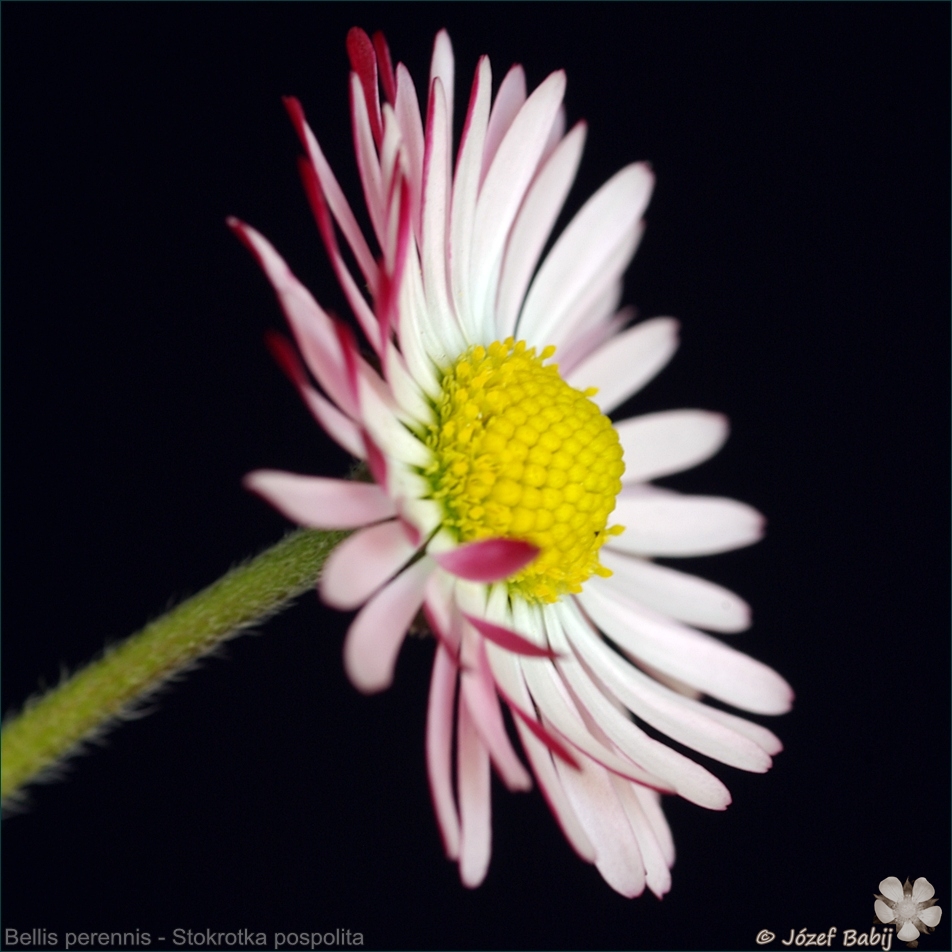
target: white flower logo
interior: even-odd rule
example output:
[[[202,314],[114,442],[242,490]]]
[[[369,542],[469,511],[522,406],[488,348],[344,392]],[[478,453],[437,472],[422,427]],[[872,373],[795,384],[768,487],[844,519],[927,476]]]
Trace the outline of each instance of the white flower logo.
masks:
[[[934,889],[927,879],[920,877],[911,886],[908,877],[904,885],[895,877],[888,877],[879,884],[882,895],[878,894],[873,910],[881,923],[895,923],[897,930],[897,938],[915,948],[920,934],[933,932],[941,917],[941,908],[935,904]]]

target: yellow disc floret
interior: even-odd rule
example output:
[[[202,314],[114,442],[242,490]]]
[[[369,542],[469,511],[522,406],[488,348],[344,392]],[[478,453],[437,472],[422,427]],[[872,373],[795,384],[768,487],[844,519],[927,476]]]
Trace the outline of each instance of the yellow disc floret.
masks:
[[[621,445],[610,421],[590,398],[597,390],[576,391],[562,379],[555,364],[544,365],[556,350],[549,346],[537,356],[535,349],[510,339],[468,349],[444,374],[435,423],[429,426],[424,439],[434,454],[434,462],[423,472],[444,510],[444,524],[463,543],[496,536],[524,540],[540,548],[538,559],[508,580],[509,589],[533,601],[553,602],[562,594],[578,592],[591,574],[610,575],[599,562],[599,551],[607,536],[622,532],[622,526],[607,527],[624,471]]]

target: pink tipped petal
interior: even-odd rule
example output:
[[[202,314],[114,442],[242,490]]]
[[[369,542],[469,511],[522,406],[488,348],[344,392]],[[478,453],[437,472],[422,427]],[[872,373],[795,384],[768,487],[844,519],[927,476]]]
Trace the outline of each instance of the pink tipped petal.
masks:
[[[463,670],[460,681],[461,698],[467,707],[478,732],[500,777],[510,791],[523,791],[531,789],[532,783],[530,776],[514,751],[508,737],[497,697],[491,680],[487,680],[482,670]]]
[[[583,390],[594,385],[600,390],[593,399],[604,413],[609,413],[648,383],[669,361],[677,348],[678,322],[671,318],[661,317],[642,322],[614,337],[573,369],[566,379],[570,386]]]
[[[589,199],[563,232],[541,267],[528,293],[519,325],[520,336],[533,340],[545,339],[569,317],[578,300],[589,293],[594,281],[604,278],[607,271],[613,271],[612,279],[626,267],[634,250],[632,235],[640,233],[638,225],[651,193],[654,177],[646,164],[635,164],[620,170]],[[609,269],[605,264],[613,259],[617,248],[626,249],[622,260]]]
[[[458,710],[457,759],[461,827],[460,848],[460,870],[461,880],[466,887],[474,888],[482,883],[487,872],[491,851],[491,815],[489,755],[480,738],[466,705],[461,703]]]
[[[604,587],[618,592],[658,612],[687,623],[713,631],[731,633],[745,630],[750,626],[751,612],[746,602],[730,591],[709,581],[648,561],[603,548],[600,557],[602,564],[613,572],[612,576],[604,580]]]
[[[392,520],[362,530],[340,543],[327,559],[319,579],[319,590],[324,603],[341,610],[351,610],[361,605],[402,567],[413,555],[417,548],[408,535],[404,526],[399,520]]]
[[[708,555],[728,551],[752,544],[762,539],[765,521],[763,516],[749,505],[726,498],[702,496],[684,496],[673,493],[629,493],[624,488],[617,498],[612,520],[626,526],[621,536],[612,537],[609,544],[612,549],[636,555],[680,557]]]
[[[340,347],[330,318],[320,307],[305,287],[298,281],[284,261],[267,240],[254,229],[232,217],[227,223],[255,256],[274,289],[303,356],[310,370],[323,388],[345,412],[353,416],[356,410],[350,389],[347,384]]]
[[[423,601],[425,584],[434,567],[431,560],[423,558],[405,570],[370,600],[357,615],[346,636],[344,647],[345,670],[356,688],[364,693],[374,693],[388,688],[392,682],[397,655],[408,629]]]
[[[457,667],[442,644],[437,647],[431,679],[429,695],[426,732],[426,756],[430,789],[435,811],[448,858],[458,860],[460,834],[458,814],[453,794],[452,779],[452,747]]]
[[[327,529],[351,529],[390,518],[396,514],[394,503],[377,485],[329,478],[307,476],[272,470],[257,470],[247,475],[243,481],[244,486],[261,496],[291,520],[303,526]]]
[[[354,27],[349,30],[346,41],[347,50],[352,68],[359,78],[375,141],[380,144],[382,138],[382,127],[377,82],[377,63],[374,47],[368,35],[360,28]]]
[[[386,209],[381,170],[371,126],[371,120],[361,86],[361,81],[356,74],[351,74],[350,100],[355,150],[366,205],[376,237],[381,247],[386,247]]]
[[[293,97],[285,97],[283,101],[302,144],[305,149],[317,175],[324,195],[333,215],[345,237],[372,295],[377,287],[379,272],[377,265],[353,213],[313,133],[305,121],[303,109],[299,101]]]
[[[412,215],[416,235],[420,235],[420,215],[421,201],[420,188],[423,178],[425,143],[423,126],[417,94],[410,73],[402,63],[397,66],[397,93],[395,105],[395,113],[403,140],[403,146],[408,168]]]
[[[316,391],[309,383],[305,372],[292,345],[279,334],[270,331],[266,336],[266,344],[276,361],[298,390],[313,416],[327,433],[340,445],[352,455],[361,459],[366,455],[360,431],[350,419]]]
[[[396,83],[389,49],[382,31],[376,31],[372,38],[380,73],[381,82],[384,88],[385,95],[390,103],[394,102],[396,95]]]
[[[437,553],[432,556],[444,570],[469,581],[488,583],[504,580],[529,565],[538,556],[539,548],[520,540],[493,538],[466,544],[447,552]]]
[[[624,452],[625,471],[622,482],[644,482],[692,468],[713,456],[722,446],[728,436],[728,422],[724,415],[697,410],[682,410],[656,413],[625,420],[615,426]]]
[[[589,584],[578,599],[591,619],[633,659],[647,663],[719,700],[745,710],[763,714],[780,714],[790,710],[794,693],[783,678],[767,666],[725,645],[713,637],[648,612],[630,602],[623,602],[605,593],[596,585]]]
[[[486,638],[508,651],[528,656],[553,658],[557,657],[557,653],[546,647],[538,646],[512,630],[495,624],[484,619],[468,614],[464,614],[465,619]]]
[[[435,37],[430,70],[430,87],[432,88],[434,80],[439,79],[445,94],[447,102],[447,136],[453,128],[453,108],[455,85],[455,60],[451,42],[446,29],[439,31]]]

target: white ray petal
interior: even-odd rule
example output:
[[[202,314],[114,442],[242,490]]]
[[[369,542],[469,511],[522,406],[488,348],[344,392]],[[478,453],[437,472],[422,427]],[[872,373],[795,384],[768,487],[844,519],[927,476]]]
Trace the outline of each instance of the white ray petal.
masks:
[[[601,592],[597,586],[589,585],[577,598],[595,623],[635,660],[642,660],[709,695],[741,709],[764,714],[783,714],[791,707],[793,692],[783,678],[764,664],[725,645],[713,637],[650,613],[630,602],[622,602]]]
[[[457,783],[460,807],[461,832],[460,843],[460,874],[463,885],[473,888],[481,884],[487,872],[491,851],[490,763],[488,753],[478,733],[466,705],[462,704],[458,708],[457,761]]]
[[[629,492],[624,488],[617,498],[612,520],[625,526],[625,531],[619,536],[612,536],[609,544],[612,549],[637,555],[679,557],[708,555],[732,550],[755,543],[762,537],[765,520],[761,514],[746,504],[722,497],[690,496],[667,492]]]
[[[648,383],[669,361],[677,348],[678,322],[672,318],[660,317],[644,321],[614,337],[585,359],[566,376],[566,383],[581,391],[593,386],[600,388],[593,400],[604,413],[609,413]]]
[[[601,563],[613,572],[612,576],[601,581],[605,588],[623,593],[653,610],[690,624],[713,631],[728,633],[743,631],[750,626],[751,612],[747,603],[729,590],[706,580],[651,562],[604,548],[600,554]]]
[[[327,529],[346,529],[358,527],[390,518],[396,514],[395,504],[378,485],[321,477],[307,476],[273,470],[261,469],[248,474],[242,481],[247,488],[260,495],[291,520],[303,526]]]
[[[606,276],[606,264],[619,246],[627,247],[647,205],[653,184],[653,175],[645,164],[629,165],[617,173],[592,195],[566,228],[542,265],[527,295],[519,323],[519,334],[526,339],[539,340],[545,338],[566,319],[578,299],[588,292],[594,280]],[[620,267],[624,269],[634,250],[633,246]]]
[[[624,452],[625,471],[622,482],[644,482],[694,467],[713,456],[725,442],[729,429],[727,418],[721,414],[698,410],[675,410],[644,415],[622,421],[615,426]]]

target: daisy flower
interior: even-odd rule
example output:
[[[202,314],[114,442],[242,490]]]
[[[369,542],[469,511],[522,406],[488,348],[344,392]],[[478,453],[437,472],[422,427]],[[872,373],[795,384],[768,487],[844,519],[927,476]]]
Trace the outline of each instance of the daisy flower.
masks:
[[[692,467],[716,453],[728,434],[724,417],[695,409],[657,413],[613,423],[608,415],[657,374],[676,350],[677,322],[664,316],[628,326],[634,315],[619,307],[623,276],[641,237],[654,175],[645,163],[625,166],[588,200],[540,261],[580,162],[587,126],[564,127],[565,74],[555,71],[530,94],[520,65],[506,73],[493,99],[490,61],[480,58],[453,162],[454,55],[445,31],[435,40],[423,114],[409,70],[392,62],[385,40],[354,28],[347,37],[354,147],[377,254],[373,252],[296,99],[285,103],[305,152],[300,171],[326,250],[366,343],[320,307],[268,242],[247,224],[230,220],[274,287],[298,346],[273,338],[273,350],[323,429],[366,466],[371,482],[261,470],[248,475],[246,484],[301,526],[356,530],[329,557],[318,586],[323,600],[341,610],[359,609],[343,646],[346,671],[358,690],[374,693],[390,686],[400,645],[421,609],[436,639],[425,743],[432,800],[447,853],[471,888],[485,879],[491,851],[491,765],[509,790],[527,790],[535,779],[572,847],[624,896],[667,892],[675,850],[659,796],[674,793],[706,808],[724,810],[731,798],[721,780],[658,736],[740,769],[765,772],[782,744],[764,727],[702,702],[702,695],[758,715],[787,711],[793,692],[778,674],[696,628],[733,633],[749,626],[748,605],[721,587],[653,562],[651,558],[713,554],[751,544],[762,536],[763,518],[749,506],[724,498],[679,495],[648,481]],[[517,734],[529,767],[512,746]]]

